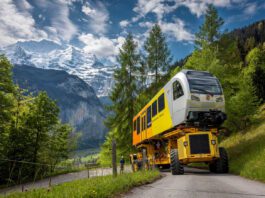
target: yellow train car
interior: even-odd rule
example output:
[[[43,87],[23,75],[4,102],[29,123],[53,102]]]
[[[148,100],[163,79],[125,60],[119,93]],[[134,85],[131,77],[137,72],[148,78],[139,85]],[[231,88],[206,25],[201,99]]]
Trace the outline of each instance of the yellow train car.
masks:
[[[169,110],[168,103],[165,97],[164,89],[161,89],[151,101],[134,117],[133,122],[133,145],[136,145],[143,141],[151,138],[158,134],[162,131],[165,131],[173,127],[173,123],[172,123]]]
[[[144,166],[151,165],[171,165],[172,174],[184,174],[183,165],[194,162],[203,162],[208,163],[211,171],[216,172],[228,172],[228,163],[226,151],[222,148],[218,148],[217,139],[218,127],[223,123],[226,118],[224,111],[224,105],[225,105],[223,92],[220,84],[217,78],[208,72],[189,70],[182,70],[171,79],[133,118],[132,144],[138,148],[139,153],[131,156],[131,160],[135,167],[140,167],[144,162]]]

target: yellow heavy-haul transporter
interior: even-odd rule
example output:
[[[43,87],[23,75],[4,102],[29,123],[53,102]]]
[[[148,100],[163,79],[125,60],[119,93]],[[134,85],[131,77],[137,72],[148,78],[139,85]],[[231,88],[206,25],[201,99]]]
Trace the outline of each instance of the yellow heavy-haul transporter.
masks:
[[[217,138],[220,125],[225,121],[226,117],[224,110],[225,101],[221,86],[217,78],[207,72],[191,70],[182,70],[171,79],[133,119],[133,144],[138,150],[138,154],[131,154],[132,167],[134,171],[143,168],[147,168],[151,166],[166,167],[170,167],[173,175],[180,174],[184,174],[184,170],[183,165],[196,162],[204,162],[208,164],[210,171],[218,173],[228,173],[228,159],[227,154],[224,148],[219,148]]]

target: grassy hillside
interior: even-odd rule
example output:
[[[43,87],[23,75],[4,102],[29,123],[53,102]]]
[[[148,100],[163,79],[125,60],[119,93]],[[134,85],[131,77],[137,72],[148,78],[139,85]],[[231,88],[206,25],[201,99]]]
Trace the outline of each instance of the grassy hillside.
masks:
[[[249,129],[240,132],[231,136],[220,144],[227,149],[229,155],[230,161],[230,170],[231,172],[247,178],[258,180],[265,182],[265,105],[262,105],[255,117],[255,122]]]

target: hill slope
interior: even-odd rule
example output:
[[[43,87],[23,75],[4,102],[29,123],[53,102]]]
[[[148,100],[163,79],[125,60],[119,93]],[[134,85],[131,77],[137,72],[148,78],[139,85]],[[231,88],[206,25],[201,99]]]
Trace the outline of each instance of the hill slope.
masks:
[[[230,161],[230,171],[233,173],[238,174],[245,177],[258,180],[265,182],[265,104],[260,109],[255,118],[257,119],[255,124],[254,124],[248,129],[231,136],[222,142],[221,145],[227,149],[229,155]]]

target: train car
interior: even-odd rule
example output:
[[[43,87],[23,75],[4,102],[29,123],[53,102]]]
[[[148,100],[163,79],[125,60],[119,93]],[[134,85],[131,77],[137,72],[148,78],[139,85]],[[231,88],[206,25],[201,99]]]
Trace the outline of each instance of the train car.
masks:
[[[136,145],[145,140],[151,138],[164,132],[169,131],[180,125],[200,127],[217,127],[222,124],[226,118],[225,113],[225,100],[222,88],[218,79],[208,72],[191,70],[182,70],[174,76],[151,100],[133,119],[134,126],[133,127],[133,145]]]

